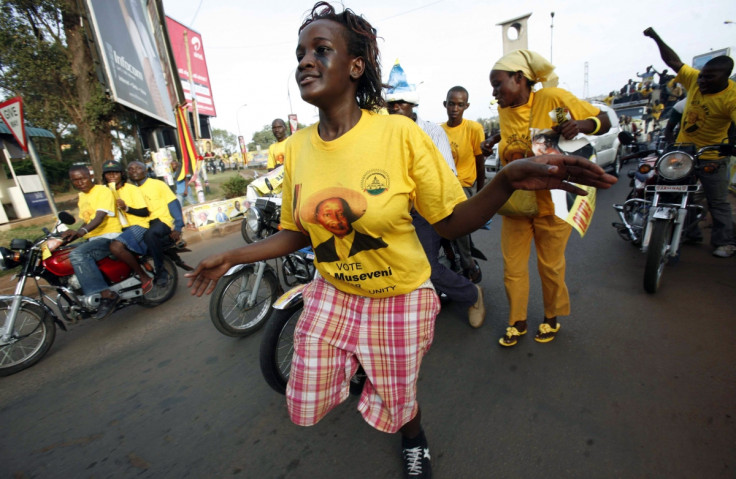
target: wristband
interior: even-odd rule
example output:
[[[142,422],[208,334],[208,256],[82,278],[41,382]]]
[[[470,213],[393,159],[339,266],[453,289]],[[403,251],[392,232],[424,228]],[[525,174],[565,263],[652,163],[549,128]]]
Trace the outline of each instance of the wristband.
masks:
[[[89,233],[89,232],[86,227],[80,227],[78,231],[84,230],[85,231],[85,235]]]
[[[594,121],[595,125],[596,125],[594,130],[591,132],[587,134],[592,135],[593,135],[597,134],[600,130],[601,126],[601,122],[600,121],[597,117],[593,116],[592,116],[585,119]]]

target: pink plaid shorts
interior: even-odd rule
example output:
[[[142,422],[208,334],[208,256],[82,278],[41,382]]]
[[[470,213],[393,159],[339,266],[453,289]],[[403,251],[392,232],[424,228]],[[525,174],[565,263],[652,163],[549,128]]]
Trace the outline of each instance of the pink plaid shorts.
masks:
[[[296,424],[305,426],[314,425],[332,409],[349,396],[349,382],[360,364],[368,375],[357,408],[369,424],[380,431],[394,433],[415,416],[418,410],[416,399],[416,384],[422,358],[429,349],[434,335],[434,323],[440,304],[431,282],[408,294],[386,298],[369,298],[341,292],[322,278],[317,278],[304,289],[304,310],[298,322],[294,335],[294,354],[286,393],[289,413],[292,421]]]

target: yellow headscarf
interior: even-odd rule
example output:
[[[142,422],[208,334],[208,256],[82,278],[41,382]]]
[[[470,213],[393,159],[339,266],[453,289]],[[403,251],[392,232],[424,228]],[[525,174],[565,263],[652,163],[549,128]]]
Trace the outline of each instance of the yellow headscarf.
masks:
[[[526,78],[534,82],[541,82],[544,87],[556,87],[558,83],[558,77],[554,72],[555,66],[553,65],[541,55],[535,52],[527,50],[517,50],[505,55],[493,66],[492,70],[499,70],[512,72],[521,71]]]

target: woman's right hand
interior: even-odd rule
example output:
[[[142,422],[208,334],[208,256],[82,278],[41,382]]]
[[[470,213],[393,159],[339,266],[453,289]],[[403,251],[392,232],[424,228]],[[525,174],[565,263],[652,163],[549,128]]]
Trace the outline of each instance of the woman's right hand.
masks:
[[[209,256],[201,261],[193,271],[185,274],[185,277],[189,279],[187,286],[191,288],[191,294],[200,297],[204,294],[211,294],[215,287],[218,280],[229,270],[232,265],[226,259],[225,254],[220,253]]]

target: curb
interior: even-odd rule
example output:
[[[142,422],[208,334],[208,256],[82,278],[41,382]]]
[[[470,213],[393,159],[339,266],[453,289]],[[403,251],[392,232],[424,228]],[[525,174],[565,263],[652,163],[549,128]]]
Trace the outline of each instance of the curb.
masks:
[[[203,231],[199,231],[185,228],[182,233],[183,238],[187,243],[189,245],[195,244],[210,239],[224,236],[235,233],[240,233],[241,227],[241,221],[236,221],[225,224],[218,224],[214,227]]]

